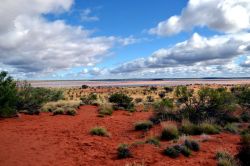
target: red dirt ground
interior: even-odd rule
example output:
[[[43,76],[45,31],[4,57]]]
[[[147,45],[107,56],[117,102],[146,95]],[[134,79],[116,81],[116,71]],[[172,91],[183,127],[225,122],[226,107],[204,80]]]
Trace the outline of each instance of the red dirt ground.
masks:
[[[65,116],[67,115],[52,116],[48,113],[43,113],[38,116],[22,115],[19,118],[13,119],[0,120],[0,166],[54,166],[72,165],[101,166],[105,165],[118,166],[124,166],[133,163],[144,163],[144,165],[167,166],[167,165],[182,166],[187,165],[191,166],[202,165],[211,166],[217,164],[214,156],[217,151],[226,150],[233,154],[237,153],[237,147],[240,140],[239,136],[225,133],[217,135],[211,136],[207,142],[201,142],[201,151],[193,153],[192,157],[186,158],[182,156],[176,159],[172,159],[161,154],[162,149],[173,143],[171,141],[161,142],[161,147],[156,147],[152,145],[146,144],[137,145],[132,147],[133,158],[124,159],[117,159],[117,146],[121,143],[134,143],[140,141],[144,141],[147,137],[159,134],[161,126],[157,126],[148,132],[144,133],[140,131],[133,131],[133,125],[136,121],[148,119],[151,114],[150,112],[138,112],[131,114],[124,111],[117,111],[111,116],[103,118],[97,117],[97,108],[93,106],[81,106],[78,116]],[[111,137],[103,137],[93,136],[89,134],[89,130],[96,126],[104,126],[109,132]],[[195,139],[201,139],[201,137],[192,137]]]

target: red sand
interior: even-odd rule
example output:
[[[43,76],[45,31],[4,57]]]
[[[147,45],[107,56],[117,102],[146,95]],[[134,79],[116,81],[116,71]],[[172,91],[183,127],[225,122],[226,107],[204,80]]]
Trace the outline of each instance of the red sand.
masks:
[[[194,166],[199,165],[204,165],[208,166],[217,164],[214,158],[215,153],[220,150],[226,150],[235,155],[239,141],[239,136],[224,133],[212,136],[208,142],[201,142],[201,151],[193,154],[189,159],[182,156],[176,159],[172,159],[161,154],[163,148],[167,147],[172,142],[161,142],[161,147],[156,147],[148,144],[133,146],[132,150],[133,158],[118,160],[116,153],[117,146],[121,143],[133,143],[137,141],[144,141],[143,132],[133,130],[133,125],[136,121],[148,119],[150,112],[138,112],[131,114],[124,111],[116,111],[112,116],[103,118],[97,117],[97,109],[93,106],[83,106],[79,111],[79,115],[73,117],[64,115],[52,116],[48,113],[44,113],[38,116],[21,115],[21,118],[0,120],[0,165],[5,166],[29,166],[76,165],[101,166],[105,165],[118,166],[123,166],[130,163],[144,163],[144,165],[154,165],[158,166],[175,165],[177,166],[184,165]],[[110,137],[105,137],[91,136],[88,131],[96,125],[106,127],[110,133]],[[156,126],[146,134],[147,136],[159,133],[160,126]],[[200,137],[195,137],[195,139],[200,139]]]

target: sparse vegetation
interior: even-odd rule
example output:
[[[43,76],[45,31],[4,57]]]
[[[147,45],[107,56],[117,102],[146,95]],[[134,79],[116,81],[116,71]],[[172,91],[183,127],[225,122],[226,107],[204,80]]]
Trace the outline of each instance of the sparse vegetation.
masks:
[[[165,126],[162,131],[161,135],[161,139],[164,140],[169,140],[178,139],[179,137],[179,135],[178,130],[176,125],[167,125],[169,126]]]
[[[185,146],[193,151],[199,151],[200,150],[200,146],[198,142],[193,140],[185,140],[184,144]]]
[[[156,146],[160,146],[160,142],[158,138],[154,137],[151,137],[147,139],[146,142],[147,144],[151,144]]]
[[[101,127],[95,127],[91,129],[90,132],[92,135],[103,136],[107,136],[108,134],[107,130],[105,128]]]
[[[133,99],[127,95],[126,94],[118,93],[114,93],[116,94],[112,94],[109,98],[109,102],[114,103],[116,107],[116,109],[133,109],[134,105],[132,102]]]
[[[218,166],[238,166],[237,162],[236,161],[233,156],[232,156],[227,152],[221,151],[223,152],[217,152],[216,154],[216,158],[218,162],[217,163]]]
[[[112,115],[113,111],[113,108],[111,104],[101,104],[99,107],[99,115],[103,116],[108,115]]]
[[[120,159],[127,158],[132,156],[132,154],[130,150],[128,145],[126,144],[120,144],[117,149],[118,157]]]
[[[153,123],[150,121],[138,121],[140,122],[136,122],[134,126],[135,128],[135,130],[148,130],[153,127]]]
[[[172,158],[176,158],[180,155],[181,151],[180,146],[178,145],[174,145],[176,146],[172,146],[167,148],[163,151],[164,154]]]

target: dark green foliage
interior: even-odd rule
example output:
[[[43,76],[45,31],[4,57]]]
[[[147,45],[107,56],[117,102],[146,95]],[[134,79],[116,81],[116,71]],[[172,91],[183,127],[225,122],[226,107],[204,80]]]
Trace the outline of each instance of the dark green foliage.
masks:
[[[225,116],[235,109],[235,105],[236,101],[233,95],[224,88],[220,88],[216,89],[208,88],[206,87],[199,90],[197,95],[194,95],[194,91],[189,89],[185,86],[179,86],[181,87],[177,87],[175,93],[179,104],[185,105],[185,106],[180,113],[181,113],[183,117],[189,119],[191,122],[196,123],[200,123],[207,119],[212,118],[216,119],[218,123],[228,123],[223,120],[225,120]]]
[[[153,117],[150,118],[151,121],[156,124],[160,123],[162,121],[168,120],[172,120],[179,121],[181,119],[178,113],[178,112],[173,110],[173,100],[166,98],[164,99],[161,100],[161,101],[154,104],[154,113]]]
[[[189,157],[192,153],[192,151],[186,146],[182,146],[181,148],[181,152],[185,157]]]
[[[150,89],[150,91],[156,91],[157,89],[157,87],[153,86],[151,86]]]
[[[185,140],[184,145],[191,150],[195,151],[199,151],[200,150],[200,146],[199,143],[193,140]]]
[[[108,134],[106,129],[102,127],[96,127],[92,128],[90,132],[92,135],[103,136],[107,136],[107,134]]]
[[[148,138],[146,141],[147,144],[151,144],[156,146],[160,146],[160,142],[158,138],[154,137],[150,137],[152,138]]]
[[[112,94],[109,98],[109,101],[112,103],[116,104],[116,105],[118,108],[131,109],[135,106],[134,105],[132,102],[133,98],[132,98],[125,94],[121,93],[114,93],[116,94]]]
[[[82,85],[81,87],[82,89],[86,89],[90,87],[87,85]]]
[[[130,151],[129,146],[126,144],[122,144],[120,145],[119,146],[117,149],[118,157],[120,159],[131,157],[132,155]]]
[[[143,101],[143,99],[141,98],[136,98],[135,101],[135,103],[139,103]]]
[[[153,127],[153,123],[150,121],[141,121],[136,123],[135,124],[135,130],[148,130]]]
[[[44,88],[35,88],[33,87],[25,81],[26,82],[20,82],[18,88],[18,99],[17,106],[18,110],[27,110],[29,114],[35,114],[40,111],[38,110],[41,108],[42,104],[52,101],[56,101],[62,99],[63,99],[63,92],[59,90],[55,90]]]
[[[248,111],[246,111],[242,113],[241,116],[241,120],[244,122],[250,122],[250,112]]]
[[[16,83],[13,79],[12,77],[8,76],[8,73],[6,72],[1,72],[0,75],[0,117],[5,117],[3,118],[15,116],[16,115],[16,111],[17,95]]]
[[[166,93],[169,93],[173,91],[173,88],[171,87],[164,87]]]
[[[250,164],[250,134],[244,134],[246,135],[242,135],[241,141],[241,145],[239,150],[239,154],[238,152],[237,157],[241,163],[242,166],[249,166]]]
[[[174,146],[169,147],[165,149],[164,149],[163,153],[165,154],[163,155],[166,155],[172,158],[177,158],[179,155],[180,157],[181,149],[180,145],[176,145]]]
[[[159,95],[160,98],[162,99],[166,96],[165,93],[166,92],[160,92]]]
[[[69,115],[74,116],[78,113],[77,112],[75,109],[71,108],[70,108],[66,110],[66,115]]]
[[[84,105],[93,105],[97,99],[97,95],[94,93],[89,94],[88,96],[84,95],[86,96],[81,96],[80,101],[81,99],[81,104]]]
[[[169,140],[178,139],[179,137],[179,135],[177,127],[174,125],[171,125],[164,127],[163,131],[162,129],[161,138],[163,140]]]
[[[250,87],[248,86],[237,86],[239,87],[235,86],[237,87],[233,87],[232,86],[231,91],[237,99],[239,104],[245,107],[250,108]]]

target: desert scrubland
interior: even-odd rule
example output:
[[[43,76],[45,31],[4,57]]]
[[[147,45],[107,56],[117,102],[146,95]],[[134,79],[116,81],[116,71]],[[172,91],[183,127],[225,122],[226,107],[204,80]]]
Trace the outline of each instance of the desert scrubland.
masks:
[[[0,165],[8,166],[17,165],[110,165],[139,166],[154,165],[158,166],[169,165],[217,165],[224,166],[249,165],[250,141],[250,86],[246,84],[230,84],[230,80],[227,84],[200,84],[167,86],[121,86],[117,87],[107,86],[90,87],[86,85],[75,88],[37,88],[30,86],[27,82],[17,83],[6,74],[2,72],[0,86],[4,93],[0,93],[0,113],[1,117],[0,124]]]

